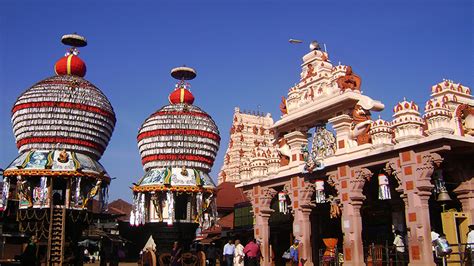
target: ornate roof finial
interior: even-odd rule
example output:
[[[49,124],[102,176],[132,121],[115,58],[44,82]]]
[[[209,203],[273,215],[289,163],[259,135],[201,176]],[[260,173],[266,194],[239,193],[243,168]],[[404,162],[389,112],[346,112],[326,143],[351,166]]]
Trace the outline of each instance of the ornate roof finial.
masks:
[[[311,51],[317,50],[321,50],[320,44],[316,41],[313,41],[311,42],[309,47]]]
[[[183,103],[191,105],[194,101],[194,97],[189,90],[190,84],[184,80],[191,80],[195,78],[197,74],[193,68],[183,66],[181,67],[177,67],[171,70],[171,76],[179,81],[177,83],[175,86],[175,90],[170,94],[169,99],[170,103],[175,104]]]
[[[84,62],[78,57],[79,51],[76,47],[83,47],[87,45],[87,41],[86,38],[76,33],[71,34],[62,35],[61,42],[66,45],[71,46],[67,51],[64,57],[63,57],[57,61],[54,67],[55,73],[58,75],[72,75],[82,77],[84,77],[86,72],[86,66]]]
[[[78,51],[77,47],[83,47],[87,46],[87,41],[85,37],[80,35],[75,32],[76,33],[71,34],[67,34],[62,36],[61,41],[64,45],[71,46],[66,54],[66,56],[72,54],[77,56],[79,53],[79,49]]]

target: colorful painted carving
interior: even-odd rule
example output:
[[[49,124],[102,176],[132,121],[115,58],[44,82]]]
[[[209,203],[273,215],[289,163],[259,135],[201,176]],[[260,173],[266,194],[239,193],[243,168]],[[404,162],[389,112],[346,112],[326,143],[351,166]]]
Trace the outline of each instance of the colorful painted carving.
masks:
[[[352,70],[351,66],[347,66],[346,69],[345,75],[338,78],[336,82],[341,91],[343,91],[343,92],[348,89],[360,91],[361,82],[361,78],[357,75],[352,72]]]

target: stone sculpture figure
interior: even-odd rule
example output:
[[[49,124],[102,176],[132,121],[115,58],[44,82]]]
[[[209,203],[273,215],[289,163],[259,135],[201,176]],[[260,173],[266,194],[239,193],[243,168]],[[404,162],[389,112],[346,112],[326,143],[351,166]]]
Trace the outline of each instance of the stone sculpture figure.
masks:
[[[285,138],[283,136],[282,138],[278,140],[278,146],[277,150],[280,157],[280,166],[285,166],[289,164],[289,161],[291,154],[290,148]]]
[[[336,140],[333,134],[324,127],[326,126],[316,126],[315,131],[313,138],[312,144],[312,148],[311,152],[314,158],[321,160],[329,157],[334,155],[336,150]]]
[[[462,123],[465,135],[469,135],[474,136],[474,108],[470,107],[468,107],[462,111]]]
[[[279,108],[282,114],[284,115],[288,113],[286,102],[286,99],[283,95],[282,98],[281,102],[279,106]]]
[[[352,139],[356,140],[358,145],[360,145],[371,142],[370,136],[369,134],[370,126],[372,122],[369,110],[364,110],[360,105],[356,105],[352,111],[353,125],[352,123],[351,134]]]
[[[337,84],[341,91],[343,92],[348,89],[350,89],[360,91],[361,82],[361,78],[357,75],[352,72],[352,70],[351,66],[347,66],[346,68],[346,72],[345,76],[342,76],[337,79]]]
[[[312,64],[308,64],[307,69],[306,75],[304,79],[307,79],[311,77],[316,76],[317,73],[316,73],[315,69]]]

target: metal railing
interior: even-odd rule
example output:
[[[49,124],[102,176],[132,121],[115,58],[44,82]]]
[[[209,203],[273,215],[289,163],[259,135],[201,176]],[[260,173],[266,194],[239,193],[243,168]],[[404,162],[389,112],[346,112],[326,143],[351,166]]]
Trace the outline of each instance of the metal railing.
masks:
[[[337,266],[342,265],[342,261],[341,258],[343,254],[339,251],[337,247],[333,249],[320,249],[319,252],[319,265],[322,266]]]
[[[474,253],[472,249],[468,249],[468,246],[473,246],[473,244],[468,245],[467,243],[461,243],[457,244],[450,244],[452,251],[449,255],[443,256],[438,254],[436,248],[434,252],[435,256],[435,261],[437,265],[474,265]]]
[[[409,259],[408,248],[404,247],[405,252],[397,252],[397,246],[386,244],[385,245],[373,244],[363,247],[364,255],[364,261],[366,265],[381,266],[387,266],[408,265]],[[436,248],[433,252],[434,262],[438,265],[474,265],[474,243],[473,245],[473,249],[467,249],[468,244],[464,243],[460,243],[458,244],[452,244],[448,245],[452,248],[451,254],[443,256],[436,253]],[[343,254],[337,247],[331,250],[323,249],[319,249],[319,266],[338,266],[343,265]]]
[[[409,261],[409,258],[406,246],[401,246],[389,245],[388,242],[384,245],[378,244],[372,244],[363,247],[364,253],[364,261],[369,265],[380,266],[391,265],[389,266],[396,265],[407,265]]]
[[[399,249],[404,248],[405,252],[397,252],[397,247],[393,245],[389,245],[386,243],[385,245],[371,244],[367,246],[363,246],[364,261],[366,265],[381,266],[390,265],[388,266],[404,265],[408,265],[408,254],[405,247],[398,247]],[[343,265],[344,260],[343,255],[337,248],[330,250],[324,249],[320,249],[319,254],[319,265],[324,266],[336,266]]]

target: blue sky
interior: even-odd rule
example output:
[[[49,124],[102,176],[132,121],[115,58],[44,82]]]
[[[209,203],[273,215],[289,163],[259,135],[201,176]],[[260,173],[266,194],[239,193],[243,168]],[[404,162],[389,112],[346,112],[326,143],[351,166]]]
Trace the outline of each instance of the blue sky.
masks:
[[[87,37],[89,45],[81,50],[81,58],[86,62],[88,70],[86,77],[106,94],[115,109],[118,121],[111,141],[101,161],[112,177],[118,178],[113,181],[110,190],[110,198],[132,199],[129,186],[143,174],[136,142],[137,129],[151,113],[167,103],[167,97],[176,82],[168,75],[171,68],[185,64],[197,69],[198,77],[191,82],[197,105],[213,116],[221,132],[221,149],[211,174],[216,178],[227,146],[234,107],[271,113],[275,121],[280,117],[278,106],[281,96],[286,95],[288,88],[299,80],[301,58],[308,50],[308,42],[314,39],[326,44],[332,62],[351,65],[355,73],[362,77],[362,89],[364,93],[383,102],[387,108],[380,114],[382,118],[390,120],[392,107],[405,96],[423,106],[429,95],[431,85],[448,78],[474,88],[474,40],[473,5],[471,1],[221,1],[56,1],[4,1],[0,5],[0,167],[6,167],[17,155],[10,120],[10,111],[18,95],[36,82],[54,74],[53,65],[66,51],[59,40],[64,33],[79,32]],[[287,42],[290,37],[305,40],[306,44],[292,45]]]

